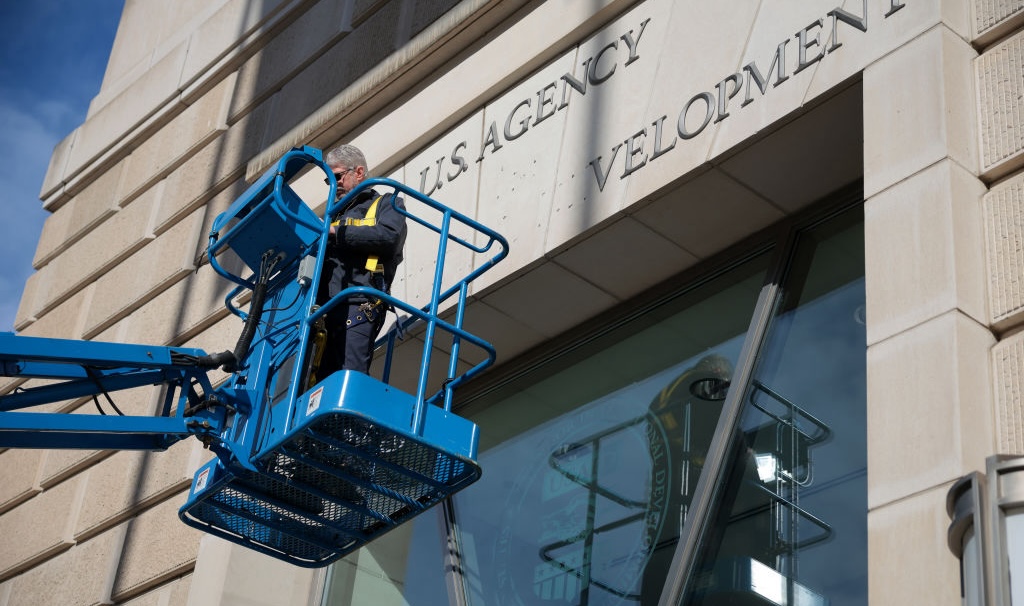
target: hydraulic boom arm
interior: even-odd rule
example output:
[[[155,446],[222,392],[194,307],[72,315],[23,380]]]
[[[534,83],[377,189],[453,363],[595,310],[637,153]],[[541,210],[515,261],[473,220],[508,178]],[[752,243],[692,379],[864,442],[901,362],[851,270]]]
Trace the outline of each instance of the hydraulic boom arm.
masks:
[[[100,448],[161,450],[192,434],[208,439],[216,434],[224,421],[223,416],[204,411],[198,416],[191,416],[203,401],[203,395],[213,392],[202,363],[209,359],[202,350],[16,336],[11,333],[0,333],[0,361],[4,376],[44,379],[42,384],[18,389],[0,398],[0,446],[23,448]],[[36,406],[88,396],[105,396],[116,413],[117,409],[108,393],[159,383],[167,386],[164,403],[157,416],[106,415],[97,399],[98,415],[14,412]]]

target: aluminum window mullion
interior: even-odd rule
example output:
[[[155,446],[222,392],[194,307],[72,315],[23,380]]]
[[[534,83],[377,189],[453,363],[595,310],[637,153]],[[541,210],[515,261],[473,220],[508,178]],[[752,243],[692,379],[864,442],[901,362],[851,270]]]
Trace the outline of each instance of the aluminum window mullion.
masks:
[[[719,500],[730,447],[737,431],[744,400],[752,381],[758,356],[782,298],[782,281],[796,246],[796,232],[791,229],[785,239],[785,245],[778,250],[769,272],[770,277],[760,292],[743,347],[739,357],[736,372],[707,454],[703,471],[694,490],[693,502],[685,519],[658,605],[663,606],[675,606],[681,603],[686,584],[695,563],[698,548],[712,511]]]
[[[444,572],[449,606],[468,606],[468,595],[464,570],[462,549],[453,499],[449,497],[443,501],[439,518],[442,546],[444,550],[443,559]]]

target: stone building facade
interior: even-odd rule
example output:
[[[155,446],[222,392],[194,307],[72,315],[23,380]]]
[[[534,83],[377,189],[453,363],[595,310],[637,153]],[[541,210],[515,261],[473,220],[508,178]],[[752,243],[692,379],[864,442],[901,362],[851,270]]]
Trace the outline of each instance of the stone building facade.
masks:
[[[823,282],[847,270],[862,302],[845,315],[863,330],[850,346],[864,371],[843,394],[861,393],[857,437],[865,458],[833,482],[857,486],[857,508],[826,504],[813,516],[794,508],[793,527],[818,519],[830,529],[820,548],[796,540],[772,557],[784,591],[842,604],[960,604],[959,562],[946,546],[946,494],[952,484],[996,454],[1024,455],[1024,290],[1021,285],[1024,256],[1024,3],[1019,0],[853,0],[692,2],[664,0],[186,0],[127,0],[104,80],[85,122],[56,147],[39,197],[49,212],[14,326],[20,335],[198,347],[211,352],[231,348],[242,325],[222,304],[231,287],[198,262],[213,220],[284,152],[296,145],[356,144],[365,151],[374,173],[408,183],[501,232],[511,241],[511,257],[475,285],[467,322],[499,350],[499,362],[455,407],[482,425],[485,480],[527,486],[502,473],[501,448],[561,417],[511,406],[552,377],[569,384],[600,383],[594,375],[566,379],[551,369],[573,368],[567,360],[627,321],[650,322],[663,302],[702,296],[700,289],[766,250],[790,250],[784,236],[844,212],[856,215],[840,240],[823,237],[807,264],[826,263]],[[544,556],[548,567],[519,572],[503,553],[511,525],[491,536],[465,521],[457,575],[443,556],[404,534],[322,571],[297,568],[202,534],[180,523],[176,515],[196,470],[211,455],[192,439],[163,452],[4,450],[0,457],[0,605],[441,603],[498,604],[590,603],[657,604],[659,595],[713,603],[692,575],[723,497],[708,486],[727,485],[727,446],[713,443],[687,519],[680,522],[653,587],[638,569],[653,570],[654,534],[611,556]],[[788,306],[766,301],[791,278],[757,278],[732,356],[734,390],[767,364],[757,339]],[[830,548],[853,536],[863,552],[850,578],[819,581],[794,545],[842,568]],[[411,300],[423,296],[432,272],[412,239],[395,291]],[[151,414],[160,394],[155,387],[120,394],[117,405],[128,414]],[[666,532],[653,507],[657,470],[647,461],[643,519]],[[311,174],[296,189],[320,210],[327,189]],[[52,412],[96,414],[91,399],[48,404]],[[424,559],[436,567],[440,588],[421,589],[417,568]],[[793,276],[798,247],[763,263]],[[843,423],[829,420],[827,403],[816,411],[836,445]],[[464,516],[482,497],[471,488],[457,505]],[[602,531],[590,525],[576,535],[601,544]],[[566,418],[589,422],[589,415],[566,404]],[[591,352],[612,351],[640,328]],[[0,393],[15,391],[24,381],[8,376]],[[641,360],[650,350],[642,347],[622,359]],[[824,347],[811,358],[843,357]],[[438,526],[430,513],[418,528]]]

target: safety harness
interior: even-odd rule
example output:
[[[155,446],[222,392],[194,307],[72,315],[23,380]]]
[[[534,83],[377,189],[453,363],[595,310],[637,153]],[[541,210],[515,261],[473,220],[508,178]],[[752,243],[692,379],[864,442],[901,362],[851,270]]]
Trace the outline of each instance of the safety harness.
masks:
[[[383,196],[378,196],[371,205],[363,219],[349,218],[345,218],[344,223],[345,226],[375,226],[377,221],[376,217],[378,205]],[[385,269],[379,262],[379,256],[370,254],[367,258],[365,268],[374,273],[382,273]],[[341,225],[341,221],[334,221],[331,225],[337,227]]]
[[[322,315],[314,325],[312,337],[313,344],[310,359],[310,369],[307,375],[307,385],[311,385],[318,380],[317,374],[326,348],[327,332],[325,319]],[[375,320],[378,308],[384,305],[384,301],[379,299],[362,303],[359,307],[359,313],[353,318],[347,318],[346,323],[347,328]],[[379,203],[384,196],[378,196],[371,205],[363,218],[344,218],[344,226],[375,226],[377,221],[377,212]],[[375,274],[381,274],[385,271],[378,255],[368,255],[365,268]],[[338,227],[343,224],[341,220],[331,222],[333,227]]]

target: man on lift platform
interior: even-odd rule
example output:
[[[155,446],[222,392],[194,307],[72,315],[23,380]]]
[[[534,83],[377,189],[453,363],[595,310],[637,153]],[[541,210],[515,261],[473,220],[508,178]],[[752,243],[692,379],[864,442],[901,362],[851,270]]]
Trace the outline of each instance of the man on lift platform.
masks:
[[[357,286],[368,286],[389,294],[398,265],[402,262],[407,230],[405,216],[395,208],[405,209],[403,200],[395,195],[383,195],[369,188],[348,201],[332,219],[329,242],[317,299],[322,304],[346,288]],[[336,305],[326,315],[326,342],[322,357],[315,372],[316,377],[322,378],[342,369],[368,373],[375,340],[383,326],[387,305],[381,299],[357,295]],[[368,177],[367,163],[362,152],[353,145],[341,145],[327,152],[325,160],[337,184],[335,200],[340,200]]]

